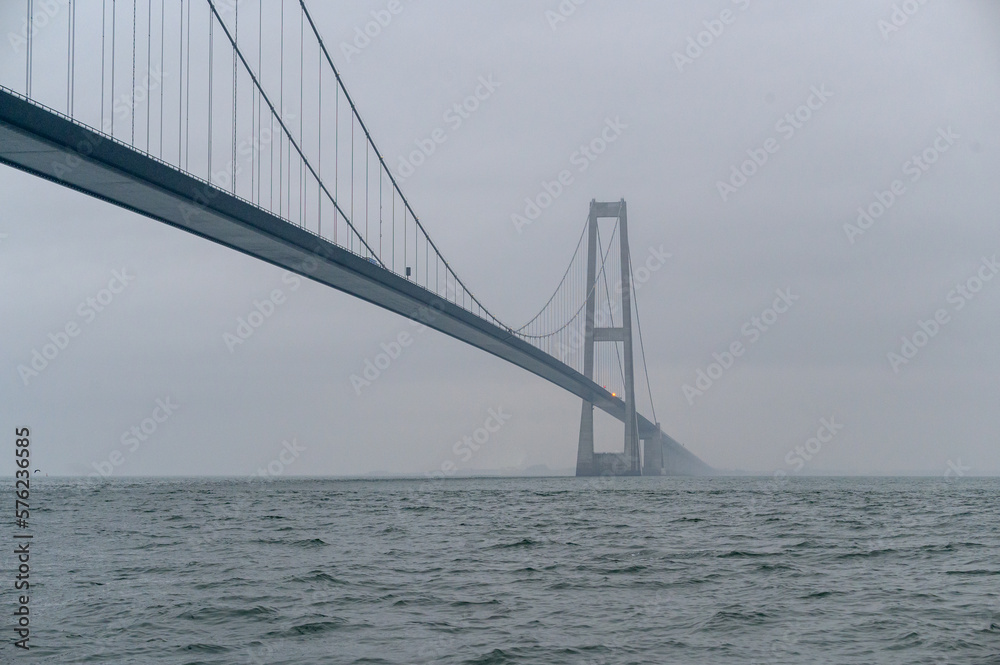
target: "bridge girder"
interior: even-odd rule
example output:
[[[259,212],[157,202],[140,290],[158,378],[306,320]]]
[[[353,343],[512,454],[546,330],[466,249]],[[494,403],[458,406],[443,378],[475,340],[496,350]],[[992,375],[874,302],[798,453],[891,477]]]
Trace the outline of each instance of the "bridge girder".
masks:
[[[305,229],[292,224],[225,191],[0,88],[0,162],[185,231],[288,270],[421,323],[503,359],[549,381],[625,422],[627,404],[583,375],[502,328],[429,291]],[[663,434],[666,450],[675,456],[689,475],[709,473],[712,469],[643,416],[637,414],[636,421],[640,440]]]

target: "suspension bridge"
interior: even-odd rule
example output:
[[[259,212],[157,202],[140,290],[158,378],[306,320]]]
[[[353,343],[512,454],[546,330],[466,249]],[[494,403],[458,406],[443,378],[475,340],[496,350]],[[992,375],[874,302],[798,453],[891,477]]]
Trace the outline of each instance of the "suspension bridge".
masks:
[[[712,472],[706,464],[663,431],[655,416],[632,277],[626,201],[592,202],[567,270],[543,308],[524,325],[507,325],[480,301],[440,252],[387,165],[331,57],[303,0],[22,0],[3,3],[0,19],[12,47],[0,57],[0,162],[281,267],[421,323],[517,365],[582,398],[577,475],[702,475]],[[623,452],[595,452],[594,413],[595,407],[624,423]],[[641,361],[652,419],[638,413],[635,372]]]

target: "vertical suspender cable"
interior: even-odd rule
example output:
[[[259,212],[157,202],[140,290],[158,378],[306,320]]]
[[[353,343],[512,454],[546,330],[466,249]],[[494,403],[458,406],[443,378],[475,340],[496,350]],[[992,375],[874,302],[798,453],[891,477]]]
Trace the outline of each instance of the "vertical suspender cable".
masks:
[[[354,140],[354,121],[355,117],[352,110],[351,119],[351,207],[351,223],[354,223],[354,194],[355,190],[354,177],[354,163],[355,159]],[[353,251],[353,234],[350,239],[350,250]]]
[[[334,150],[335,160],[335,181],[334,198],[339,202],[339,86],[335,85],[335,134],[334,138],[335,146]],[[337,244],[338,233],[339,211],[335,205],[334,214],[334,243]]]
[[[28,0],[27,7],[27,18],[26,29],[27,33],[26,40],[26,96],[31,98],[31,81],[33,44],[32,35],[34,31],[33,8],[33,0]]]
[[[378,169],[379,185],[379,205],[378,209],[379,223],[379,239],[378,248],[379,258],[381,261],[382,249],[383,221],[383,181],[381,168]]]
[[[254,96],[254,128],[253,135],[256,141],[255,152],[255,159],[251,163],[252,174],[251,181],[251,192],[256,184],[256,202],[260,206],[260,181],[261,177],[260,170],[260,142],[258,138],[258,133],[262,134],[261,112],[262,104],[255,86],[253,90]],[[262,13],[263,0],[259,0],[258,7],[258,73],[263,85],[262,44]]]
[[[366,141],[365,180],[365,239],[367,243],[369,240],[369,203],[370,199],[369,186],[370,177],[369,158],[369,148]]]
[[[269,169],[269,188],[270,192],[269,199],[269,207],[273,213],[274,193],[274,165],[275,143],[273,140],[274,126],[275,124],[273,114],[269,109],[268,117],[269,129],[271,132],[272,140],[270,144]],[[279,142],[281,141],[281,137],[279,133]],[[280,152],[280,142],[279,144],[279,154]],[[279,80],[280,78],[280,70],[279,72]]]
[[[184,115],[185,119],[184,124],[185,169],[189,171],[190,147],[190,87],[191,83],[190,74],[191,48],[190,50],[191,36],[191,22],[192,0],[188,0],[187,9],[186,43],[185,66],[185,111]]]
[[[322,60],[322,55],[320,52],[318,64],[318,134],[318,167],[319,179],[322,180],[322,156],[323,152],[322,133],[323,116],[322,111],[322,83],[323,79]],[[321,227],[322,217],[322,192],[321,188],[317,187],[317,233],[322,237]]]
[[[236,166],[237,154],[237,122],[238,116],[237,111],[238,107],[237,98],[238,90],[237,83],[238,79],[237,60],[238,36],[238,27],[239,1],[235,5],[235,15],[234,40],[236,44],[233,51],[233,121],[232,144],[232,160],[230,170],[230,175],[232,182],[232,191],[235,196],[236,190],[236,184],[237,170]]]
[[[72,53],[71,57],[72,65],[71,90],[71,104],[70,115],[71,117],[75,115],[75,73],[76,63],[75,52],[76,40],[75,36],[76,14],[76,2],[71,0],[72,41]]]
[[[75,35],[76,13],[76,4],[75,0],[70,0],[71,41],[71,68],[70,91],[70,109],[69,114],[72,118],[75,113],[75,65],[76,67],[75,48],[76,42]]]
[[[392,256],[391,263],[393,272],[395,272],[395,221],[395,198],[396,200],[395,192],[391,190],[392,202],[392,231],[391,250]],[[446,281],[446,287],[447,285],[447,279]]]
[[[136,58],[136,24],[137,0],[133,0],[133,27],[132,60],[132,82],[130,92],[130,109],[131,131],[130,145],[134,146],[135,142],[135,80]]]
[[[106,62],[105,48],[106,34],[106,0],[102,0],[102,27],[101,78],[101,131],[105,132],[104,123],[105,78]]]
[[[208,167],[207,180],[212,183],[212,158],[213,136],[213,79],[214,67],[213,63],[214,55],[214,18],[210,11],[209,16],[209,39],[208,78],[208,127],[207,134],[208,142],[207,159]]]
[[[72,73],[71,71],[72,63],[72,6],[70,3],[67,19],[67,85],[66,89],[67,99],[66,107],[68,116],[72,117],[70,93]]]
[[[304,124],[304,115],[305,111],[304,104],[304,18],[300,10],[300,105],[299,109],[300,125],[300,133],[299,140],[305,147]],[[304,227],[307,225],[306,220],[307,211],[305,198],[306,194],[305,163],[304,159],[300,160],[299,179],[299,192],[300,224]]]
[[[111,63],[111,135],[114,136],[114,124],[115,86],[116,45],[116,0],[112,0],[112,8]]]
[[[273,139],[274,121],[273,113],[269,109],[268,117],[269,129],[271,132],[272,140],[270,144],[269,169],[269,188],[270,192],[269,199],[269,208],[273,213],[274,191],[274,159],[275,147]],[[279,133],[279,141],[282,139]],[[279,80],[280,78],[280,70],[279,72]]]
[[[283,92],[284,86],[283,80],[284,70],[283,64],[284,48],[284,27],[285,1],[281,0],[280,37],[280,43],[279,66],[280,73],[279,80],[279,107],[277,112],[283,114],[284,112]],[[284,136],[279,133],[279,141],[281,141],[278,148],[279,161],[278,202],[278,216],[282,217],[282,205],[283,167],[284,161],[282,151]]]
[[[164,43],[165,35],[165,4],[166,0],[160,0],[161,8],[161,18],[160,25],[161,29],[160,42],[160,48],[159,70],[158,83],[160,91],[160,99],[159,110],[160,114],[159,129],[159,150],[160,158],[163,159],[163,133],[164,111],[163,107],[164,101],[164,91],[165,87],[163,83],[164,73],[164,63],[165,47]]]
[[[178,165],[181,165],[183,153],[183,111],[183,75],[184,69],[183,65],[184,43],[184,0],[180,0],[179,13],[179,37],[178,60],[178,68],[179,72],[178,79]]]
[[[273,213],[274,191],[274,161],[275,149],[274,132],[275,124],[273,114],[270,107],[265,114],[264,107],[264,96],[262,90],[258,90],[259,94],[262,118],[261,126],[263,127],[263,116],[267,116],[268,127],[270,140],[269,145],[269,152],[268,163],[269,169],[268,178],[269,198],[268,207]]]
[[[147,0],[147,42],[146,77],[145,81],[146,91],[145,97],[147,110],[146,117],[146,152],[152,154],[150,148],[150,115],[151,111],[150,84],[151,37],[152,0]]]

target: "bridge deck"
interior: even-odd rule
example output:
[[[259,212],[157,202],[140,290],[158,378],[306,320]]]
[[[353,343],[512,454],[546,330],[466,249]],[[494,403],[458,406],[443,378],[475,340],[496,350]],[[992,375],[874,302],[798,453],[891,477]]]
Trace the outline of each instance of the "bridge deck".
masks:
[[[525,369],[590,402],[619,420],[624,419],[625,403],[577,371],[498,326],[349,251],[184,172],[0,88],[0,162],[130,210],[291,271],[431,327]],[[677,442],[664,434],[665,450],[675,473],[706,474],[711,469]],[[642,415],[638,416],[640,437],[652,438],[658,428]]]

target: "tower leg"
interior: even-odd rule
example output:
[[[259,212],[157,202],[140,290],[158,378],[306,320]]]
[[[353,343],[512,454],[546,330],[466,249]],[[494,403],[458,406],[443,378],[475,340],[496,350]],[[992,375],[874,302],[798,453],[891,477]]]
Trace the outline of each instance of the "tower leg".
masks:
[[[584,375],[593,380],[594,368],[594,321],[596,302],[595,290],[597,263],[597,214],[596,201],[592,200],[589,214],[588,227],[587,299],[584,338]],[[576,476],[590,476],[598,474],[594,454],[594,416],[592,403],[583,400],[581,419]]]
[[[624,452],[629,465],[630,474],[637,475],[641,474],[638,428],[636,416],[636,404],[634,386],[634,372],[632,324],[631,319],[631,271],[628,238],[627,209],[624,198],[620,201],[619,218],[619,241],[621,256],[621,300],[624,360],[624,391],[626,411],[625,420]]]
[[[594,464],[594,409],[592,403],[584,401],[582,408],[576,474],[578,476],[594,476],[597,471]]]
[[[657,476],[663,474],[663,443],[659,428],[659,424],[657,424],[657,433],[653,437],[643,440],[643,464],[642,475],[648,475]]]

